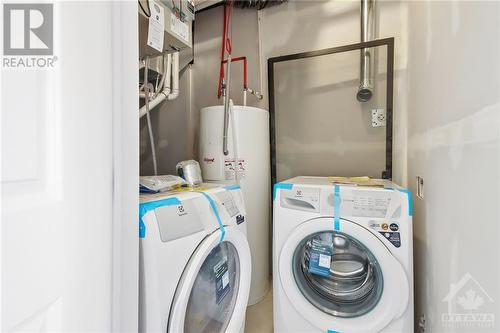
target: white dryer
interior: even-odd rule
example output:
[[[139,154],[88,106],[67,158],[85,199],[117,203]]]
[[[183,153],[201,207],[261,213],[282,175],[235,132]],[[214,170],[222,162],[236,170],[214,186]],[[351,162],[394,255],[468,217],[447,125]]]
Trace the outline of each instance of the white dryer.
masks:
[[[412,248],[412,204],[410,192],[388,181],[380,181],[381,188],[332,184],[328,178],[318,177],[298,177],[275,185],[274,194],[273,286],[275,332],[413,332],[413,271]]]
[[[152,195],[141,195],[140,206],[140,284],[139,332],[242,332],[244,328],[246,308],[249,294],[251,274],[251,263],[250,252],[246,236],[245,209],[242,194],[238,186],[218,187],[203,185],[204,189],[196,192],[181,191]]]

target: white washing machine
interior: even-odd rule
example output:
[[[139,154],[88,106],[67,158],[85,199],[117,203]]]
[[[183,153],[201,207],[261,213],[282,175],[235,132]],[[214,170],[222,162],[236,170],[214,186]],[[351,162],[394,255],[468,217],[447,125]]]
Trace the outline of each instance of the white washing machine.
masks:
[[[246,235],[245,210],[242,193],[239,186],[217,187],[210,185],[203,185],[202,191],[192,192],[182,191],[151,195],[141,195],[140,212],[140,257],[139,332],[243,332],[251,278],[251,257]]]
[[[413,271],[412,248],[412,212],[411,193],[388,181],[380,181],[382,188],[332,184],[328,178],[318,177],[298,177],[275,185],[274,194],[273,286],[275,332],[413,332]]]

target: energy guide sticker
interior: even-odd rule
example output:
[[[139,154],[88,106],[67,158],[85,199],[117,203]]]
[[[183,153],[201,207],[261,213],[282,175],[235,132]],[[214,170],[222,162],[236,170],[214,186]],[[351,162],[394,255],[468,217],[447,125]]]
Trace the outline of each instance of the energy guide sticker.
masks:
[[[309,273],[313,274],[326,277],[330,276],[330,269],[332,254],[332,247],[331,242],[329,243],[316,239],[312,239],[312,245],[310,254],[309,267]]]
[[[216,293],[216,303],[219,304],[230,291],[229,274],[228,269],[227,258],[225,258],[214,266],[215,283]]]

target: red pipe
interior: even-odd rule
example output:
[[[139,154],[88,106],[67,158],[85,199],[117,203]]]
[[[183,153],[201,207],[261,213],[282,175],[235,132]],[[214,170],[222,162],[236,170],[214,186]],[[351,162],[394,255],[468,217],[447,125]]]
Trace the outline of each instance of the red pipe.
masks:
[[[222,38],[221,53],[221,65],[220,69],[218,87],[218,91],[217,95],[219,99],[222,94],[222,83],[225,77],[223,61],[224,61],[224,57],[226,50],[229,55],[232,53],[232,48],[231,41],[228,35],[229,31],[230,15],[231,17],[232,9],[234,2],[230,0],[224,6],[223,34]]]
[[[222,93],[222,83],[224,76],[224,67],[222,62],[224,59],[225,52],[226,46],[227,24],[228,19],[227,14],[227,5],[224,5],[224,9],[223,16],[224,14],[223,23],[223,32],[222,36],[221,53],[221,61],[219,78],[218,85],[218,90],[217,94],[218,98],[220,98]]]
[[[247,75],[247,59],[244,55],[243,57],[239,57],[233,58],[232,57],[231,62],[242,61],[243,61],[243,86],[245,90],[248,88]],[[227,63],[227,59],[226,59],[222,61],[221,65],[223,68],[223,64]]]

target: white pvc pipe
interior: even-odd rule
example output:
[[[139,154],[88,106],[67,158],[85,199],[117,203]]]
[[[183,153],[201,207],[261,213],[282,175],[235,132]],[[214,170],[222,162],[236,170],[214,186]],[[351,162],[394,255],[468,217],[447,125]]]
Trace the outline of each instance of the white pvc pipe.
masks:
[[[166,67],[164,73],[165,77],[165,81],[163,86],[164,88],[158,95],[149,102],[149,110],[151,110],[157,106],[171,95],[171,91],[173,91],[174,87],[171,88],[171,79],[173,69],[174,71],[174,82],[177,77],[177,93],[173,100],[178,94],[179,67],[178,51],[173,56],[170,54],[167,55]],[[139,111],[139,117],[142,118],[147,113],[146,106],[142,106]],[[173,62],[173,58],[175,59],[175,55],[177,55],[177,61],[176,72],[174,69]]]
[[[173,55],[169,54],[167,56],[167,62],[166,71],[165,76],[166,74],[166,79],[164,84],[164,88],[163,93],[164,91],[165,96],[168,96],[170,94],[171,90],[171,85],[172,65],[172,56]]]
[[[179,52],[175,52],[172,56],[172,85],[170,94],[167,96],[167,100],[173,100],[177,98],[179,94]]]
[[[162,101],[166,100],[166,96],[167,97],[162,91],[156,98],[149,103],[149,109],[151,110],[161,103]],[[142,118],[147,112],[145,106],[144,106],[140,108],[139,113],[139,117]]]

